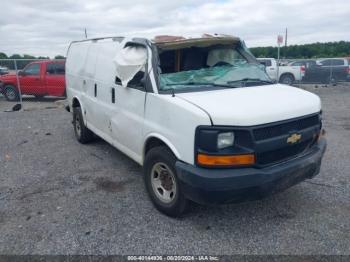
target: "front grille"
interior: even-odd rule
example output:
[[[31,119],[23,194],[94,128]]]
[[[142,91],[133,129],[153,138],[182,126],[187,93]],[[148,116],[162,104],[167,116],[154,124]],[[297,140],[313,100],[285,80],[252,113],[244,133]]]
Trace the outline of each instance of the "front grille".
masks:
[[[302,142],[298,144],[290,146],[290,145],[277,149],[278,150],[269,151],[262,153],[257,153],[257,163],[260,165],[265,165],[274,163],[282,161],[300,154],[306,150],[313,142],[313,139],[309,139]]]
[[[258,142],[263,149],[265,144],[269,146],[274,145],[269,151],[260,152],[256,151],[257,164],[262,166],[277,163],[297,156],[301,154],[315,143],[317,134],[321,127],[321,122],[319,114],[273,124],[266,125],[253,129],[253,135],[256,142]],[[295,132],[299,132],[304,135],[306,140],[303,140],[293,145],[287,143],[287,138],[290,134]],[[284,136],[286,139],[281,142],[276,143],[276,141],[281,141],[281,136]],[[305,137],[310,137],[309,140]]]
[[[313,116],[312,116],[283,123],[269,126],[266,126],[259,128],[253,130],[253,134],[256,141],[259,141],[287,134],[293,131],[298,131],[314,126],[319,125],[320,123],[319,115],[315,115]]]

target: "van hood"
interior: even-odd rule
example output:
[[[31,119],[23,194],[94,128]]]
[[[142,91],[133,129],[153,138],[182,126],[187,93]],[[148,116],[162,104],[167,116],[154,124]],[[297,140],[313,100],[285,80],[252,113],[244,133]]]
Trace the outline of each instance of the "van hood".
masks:
[[[210,116],[214,125],[249,126],[269,123],[303,116],[315,113],[321,111],[321,102],[319,97],[312,93],[297,88],[279,84],[269,85],[249,87],[235,88],[200,92],[182,93],[175,94],[176,96],[190,103],[195,105],[208,113]]]

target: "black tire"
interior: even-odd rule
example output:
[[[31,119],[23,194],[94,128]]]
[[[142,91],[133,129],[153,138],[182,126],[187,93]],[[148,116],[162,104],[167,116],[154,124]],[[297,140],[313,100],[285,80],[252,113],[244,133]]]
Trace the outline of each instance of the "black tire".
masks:
[[[289,74],[285,74],[280,77],[280,81],[279,81],[280,83],[288,85],[292,85],[294,83],[294,79],[295,80],[293,75]]]
[[[333,76],[331,77],[329,76],[326,81],[326,85],[327,84],[335,86],[337,85],[337,79]]]
[[[12,85],[5,85],[4,87],[4,91],[3,93],[7,101],[19,101],[19,93],[16,87]]]
[[[144,167],[144,180],[147,191],[152,202],[157,209],[163,213],[169,216],[174,217],[178,217],[182,215],[186,210],[188,206],[189,202],[186,198],[182,192],[180,184],[176,174],[175,164],[177,159],[173,154],[167,147],[163,146],[151,148],[147,154],[145,158]],[[175,188],[173,197],[169,202],[165,202],[161,199],[160,195],[160,191],[156,192],[155,187],[152,183],[152,179],[155,177],[157,172],[154,172],[154,168],[159,165],[162,165],[168,168],[171,172],[173,176],[172,185],[173,189],[175,184]],[[162,176],[159,173],[158,176]],[[165,188],[161,186],[163,189]]]
[[[74,107],[73,110],[73,123],[75,135],[77,139],[80,143],[85,144],[92,141],[94,137],[94,136],[93,132],[86,127],[84,123],[83,118],[82,112],[80,107]]]

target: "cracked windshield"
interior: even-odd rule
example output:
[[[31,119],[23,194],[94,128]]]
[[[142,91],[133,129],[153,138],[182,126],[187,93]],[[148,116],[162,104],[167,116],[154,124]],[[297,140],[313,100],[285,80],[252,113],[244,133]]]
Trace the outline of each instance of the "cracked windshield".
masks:
[[[273,83],[266,73],[264,67],[253,59],[250,54],[241,47],[223,46],[205,47],[204,48],[194,47],[183,49],[165,51],[160,53],[160,66],[161,70],[160,79],[160,90],[166,91],[167,90],[182,91],[215,87],[229,88],[269,84]]]

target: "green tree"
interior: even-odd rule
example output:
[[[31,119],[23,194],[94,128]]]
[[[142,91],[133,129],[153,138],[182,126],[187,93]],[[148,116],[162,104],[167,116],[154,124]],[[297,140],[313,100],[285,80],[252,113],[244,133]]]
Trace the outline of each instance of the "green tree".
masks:
[[[281,57],[292,58],[312,58],[335,57],[350,57],[350,42],[342,41],[337,42],[318,43],[299,45],[291,45],[286,47],[281,47],[280,53]],[[277,47],[267,46],[269,47],[260,47],[250,48],[251,52],[257,57],[272,57],[277,58]]]
[[[0,53],[0,59],[7,59],[8,57],[5,53],[1,52]]]
[[[36,59],[36,57],[31,55],[25,54],[23,54],[23,59]]]
[[[58,59],[65,59],[65,57],[61,55],[57,55],[53,58]]]
[[[22,56],[18,54],[14,54],[9,57],[11,59],[22,59]]]

